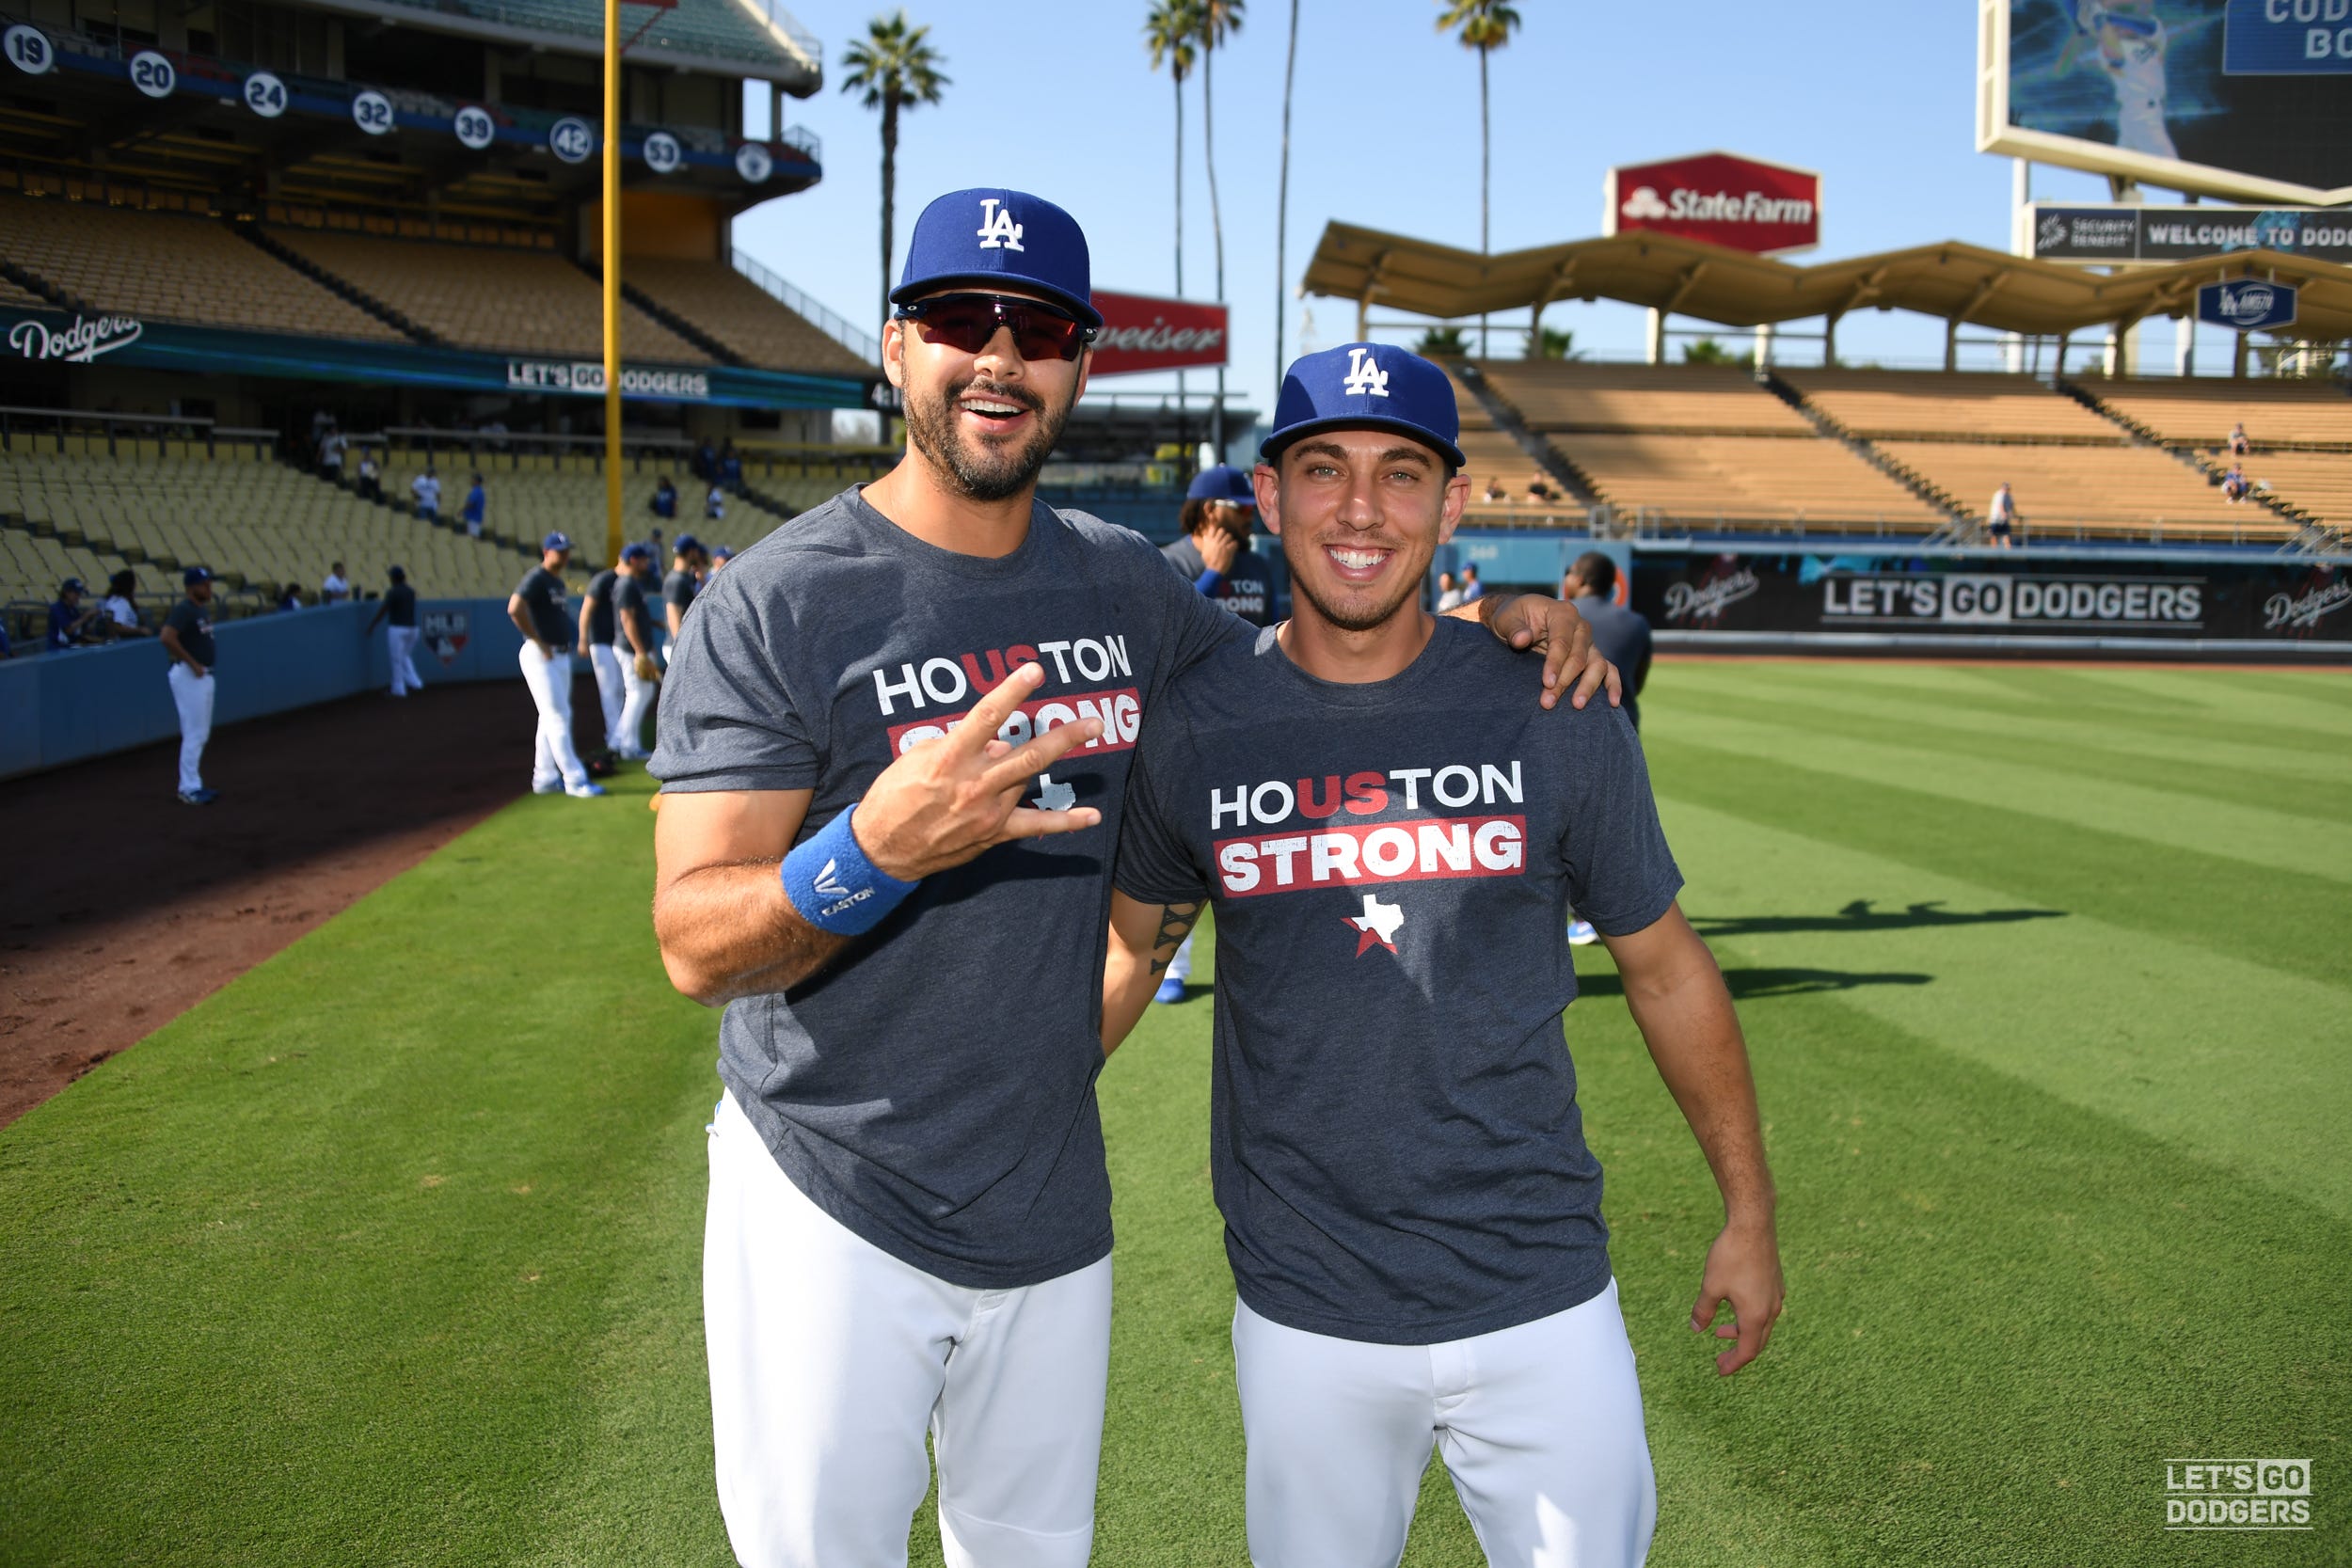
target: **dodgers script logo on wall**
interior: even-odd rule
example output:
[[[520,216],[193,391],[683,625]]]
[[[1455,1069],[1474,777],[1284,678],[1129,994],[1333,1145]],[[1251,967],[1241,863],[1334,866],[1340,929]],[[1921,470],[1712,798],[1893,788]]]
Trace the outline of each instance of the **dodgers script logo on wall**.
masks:
[[[8,330],[8,345],[26,359],[40,360],[57,359],[67,363],[87,364],[100,356],[129,346],[143,335],[143,325],[136,319],[124,316],[76,317],[69,327],[54,329],[32,318],[20,321]]]
[[[1091,301],[1105,320],[1095,340],[1090,375],[1099,376],[1228,363],[1228,311],[1225,306],[1095,290]]]
[[[452,666],[469,639],[469,612],[463,610],[426,611],[421,618],[421,639],[444,667]]]
[[[1775,255],[1817,248],[1820,241],[1821,182],[1819,173],[1717,151],[1609,170],[1605,181],[1603,232],[1654,231],[1704,241],[1761,255]]]

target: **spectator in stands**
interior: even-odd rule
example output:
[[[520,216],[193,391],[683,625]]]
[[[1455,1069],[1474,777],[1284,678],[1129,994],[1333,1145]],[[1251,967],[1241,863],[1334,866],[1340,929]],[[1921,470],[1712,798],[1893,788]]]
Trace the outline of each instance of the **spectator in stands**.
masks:
[[[1546,477],[1540,469],[1530,477],[1526,491],[1527,498],[1531,502],[1541,504],[1552,499],[1552,492]]]
[[[725,510],[725,491],[714,482],[708,489],[706,499],[706,521],[723,520]]]
[[[1441,571],[1438,578],[1438,594],[1435,608],[1438,613],[1444,613],[1459,607],[1463,601],[1461,593],[1451,571]]]
[[[202,784],[200,762],[209,736],[215,704],[216,653],[210,612],[214,575],[201,565],[187,568],[183,574],[185,596],[169,610],[160,636],[164,648],[172,659],[167,675],[183,734],[179,764],[178,799],[184,804],[205,805],[216,799],[216,793]]]
[[[649,509],[655,516],[665,519],[675,519],[677,509],[677,491],[671,478],[665,474],[658,482],[656,489],[649,502]],[[658,546],[660,540],[660,530],[655,530],[653,542]]]
[[[1509,498],[1498,477],[1490,476],[1486,483],[1482,499],[1488,503],[1500,503],[1507,501]]]
[[[101,623],[107,637],[118,640],[150,636],[136,608],[135,600],[136,579],[134,572],[126,569],[114,573],[109,578],[108,594],[100,604]]]
[[[2233,423],[2228,438],[2228,450],[2234,459],[2250,455],[2250,441],[2242,421]]]
[[[430,522],[438,523],[441,487],[437,472],[429,464],[426,468],[413,479],[410,485],[418,516]]]
[[[2011,548],[2013,526],[2019,520],[2010,482],[2004,481],[1997,489],[1988,508],[1988,532],[1997,547]]]
[[[2227,500],[2235,503],[2245,499],[2252,488],[2243,470],[2242,464],[2234,463],[2223,478],[2221,487]]]
[[[330,428],[318,446],[318,463],[323,473],[331,478],[340,478],[342,470],[346,447],[345,439],[341,433]]]
[[[290,580],[281,585],[276,602],[278,611],[286,612],[297,611],[305,607],[299,585]]]
[[[1475,564],[1469,564],[1464,567],[1462,575],[1461,602],[1465,604],[1476,601],[1483,597],[1484,592]]]
[[[739,490],[742,483],[742,464],[730,439],[723,444],[718,460],[717,480],[721,485],[730,490]]]
[[[483,476],[478,472],[471,475],[470,485],[461,513],[468,536],[478,540],[483,534],[486,512],[486,496]]]
[[[690,462],[690,468],[694,477],[707,483],[715,482],[717,474],[717,456],[707,436],[700,444]]]
[[[79,578],[68,578],[61,583],[56,600],[49,607],[45,645],[51,651],[60,651],[81,646],[97,639],[91,630],[101,612],[97,606],[84,604],[85,585]]]
[[[358,468],[357,493],[363,499],[370,500],[380,500],[382,497],[379,467],[373,451],[363,451]]]
[[[417,614],[417,594],[401,565],[389,567],[389,585],[364,635],[372,637],[378,625],[390,622],[387,631],[390,680],[389,696],[403,698],[410,691],[421,689],[421,682],[413,660],[413,652],[420,635]]]
[[[331,563],[329,572],[323,580],[320,597],[322,605],[341,604],[352,596],[351,585],[345,576],[344,564],[339,561]]]

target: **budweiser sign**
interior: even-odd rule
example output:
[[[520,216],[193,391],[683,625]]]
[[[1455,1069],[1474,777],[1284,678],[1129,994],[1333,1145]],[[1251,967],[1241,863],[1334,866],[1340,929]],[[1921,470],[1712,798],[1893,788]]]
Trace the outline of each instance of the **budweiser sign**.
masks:
[[[1229,323],[1226,306],[1094,290],[1091,300],[1105,321],[1096,340],[1091,373],[1095,376],[1219,365],[1228,363]]]
[[[1820,177],[1812,172],[1719,152],[1610,169],[1605,183],[1604,233],[1654,230],[1761,254],[1777,254],[1817,248],[1820,235]]]

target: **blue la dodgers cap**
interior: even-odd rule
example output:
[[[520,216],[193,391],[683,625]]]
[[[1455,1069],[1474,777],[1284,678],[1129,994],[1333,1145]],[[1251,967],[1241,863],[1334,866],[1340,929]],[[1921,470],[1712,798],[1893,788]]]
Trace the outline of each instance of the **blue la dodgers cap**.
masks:
[[[1004,188],[976,188],[948,193],[929,203],[915,222],[900,283],[888,296],[897,305],[946,285],[1015,286],[1033,291],[1068,308],[1090,327],[1100,328],[1104,319],[1091,304],[1089,249],[1083,230],[1067,211],[1034,195]]]
[[[1216,465],[1201,470],[1189,483],[1186,500],[1204,500],[1253,507],[1257,504],[1253,481],[1247,471],[1226,465]]]
[[[1409,350],[1392,345],[1357,342],[1305,356],[1293,362],[1280,388],[1271,432],[1259,449],[1262,459],[1271,464],[1295,440],[1318,430],[1366,427],[1398,432],[1433,447],[1457,470],[1467,465],[1458,445],[1459,415],[1451,381],[1439,367]]]
[[[215,574],[207,567],[200,565],[187,567],[183,572],[183,585],[192,586],[215,580]]]
[[[568,535],[559,531],[548,533],[543,540],[542,551],[560,550],[571,551],[574,546]]]
[[[625,546],[621,554],[621,560],[625,562],[647,562],[652,559],[651,546],[644,543],[630,543]]]

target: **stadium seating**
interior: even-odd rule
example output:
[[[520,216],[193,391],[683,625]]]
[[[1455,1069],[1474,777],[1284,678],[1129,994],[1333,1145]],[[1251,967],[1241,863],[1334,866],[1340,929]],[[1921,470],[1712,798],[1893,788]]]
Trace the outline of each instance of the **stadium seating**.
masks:
[[[601,289],[596,280],[570,261],[551,252],[389,239],[345,232],[285,228],[269,230],[278,242],[454,345],[590,358],[600,356],[602,341]],[[622,351],[628,359],[707,365],[709,356],[634,306],[624,302],[621,313]]]
[[[1750,371],[1739,367],[1625,365],[1538,360],[1489,360],[1477,362],[1492,388],[1535,431],[1688,432],[1724,435],[1763,434],[1813,435],[1812,427],[1801,415],[1759,385]]]
[[[2130,438],[2120,427],[2031,376],[1993,373],[1952,373],[1832,369],[1782,369],[1777,372],[1817,408],[1851,433],[1868,438],[1961,439],[1982,438],[2009,441],[2076,441],[2092,444],[2122,444]]]
[[[2143,446],[2105,447],[1947,441],[1880,440],[1879,450],[1958,498],[1980,517],[1999,484],[2010,482],[2027,538],[2146,537],[2225,541],[2286,539],[2296,526],[2257,504],[2231,504],[2204,475],[2159,450]]]
[[[1934,506],[1839,444],[1808,432],[1803,436],[1567,434],[1549,439],[1591,478],[1605,499],[1622,513],[1655,513],[1677,524],[1696,529],[1736,529],[1748,526],[1828,531],[1921,533],[1931,531],[1947,519]]]
[[[2104,404],[2146,428],[2166,443],[2214,451],[2225,450],[2232,424],[2243,422],[2258,452],[2284,444],[2318,442],[2352,445],[2352,400],[2340,386],[2327,383],[2197,378],[2086,383]]]
[[[400,340],[398,331],[240,238],[219,220],[190,214],[149,212],[65,199],[0,196],[0,256],[97,309],[144,318],[349,339]]]
[[[180,593],[178,569],[200,562],[232,578],[259,586],[295,581],[312,597],[332,562],[342,561],[352,582],[380,593],[389,565],[400,563],[426,596],[501,596],[510,592],[528,562],[516,550],[473,540],[369,502],[293,468],[252,455],[119,455],[55,451],[55,443],[18,436],[0,458],[0,513],[24,524],[0,531],[0,600],[47,600],[63,576],[79,575],[95,586],[128,563],[151,610],[162,607]]]
[[[740,355],[752,365],[767,369],[848,375],[871,375],[877,369],[784,306],[732,267],[717,261],[632,257],[625,259],[624,278],[660,305]]]

